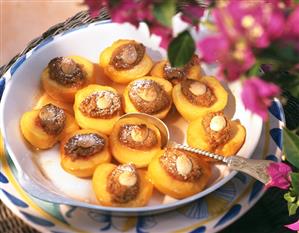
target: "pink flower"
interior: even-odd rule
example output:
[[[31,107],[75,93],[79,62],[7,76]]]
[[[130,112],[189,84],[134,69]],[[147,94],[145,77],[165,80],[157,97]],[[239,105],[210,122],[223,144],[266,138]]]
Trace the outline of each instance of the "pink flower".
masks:
[[[272,40],[277,38],[283,34],[285,18],[283,10],[265,0],[255,1],[257,2],[234,0],[230,0],[225,7],[220,7],[213,10],[213,14],[215,18],[216,24],[220,32],[231,41],[243,40],[250,45],[259,48],[264,48],[268,46]]]
[[[168,27],[164,26],[161,24],[155,21],[154,23],[149,26],[150,33],[154,34],[161,37],[160,46],[165,49],[167,49],[170,42],[172,38],[172,29]]]
[[[107,6],[108,5],[108,1],[106,0],[84,0],[84,2],[89,8],[89,12],[91,16],[92,17],[94,18],[98,16],[100,10],[103,6]]]
[[[235,0],[230,0],[224,7],[220,7],[213,9],[213,13],[216,25],[219,31],[219,34],[210,36],[204,39],[197,44],[204,61],[211,63],[216,61],[219,63],[219,67],[218,77],[231,81],[236,80],[246,73],[254,64],[256,62],[254,51],[259,51],[259,49],[268,47],[272,41],[279,39],[283,35],[285,22],[285,17],[283,11],[276,6],[279,3],[268,3],[272,0],[262,0],[254,2]],[[266,109],[266,107],[259,107],[259,113],[261,109]],[[268,103],[262,103],[260,106],[268,105]]]
[[[199,29],[199,25],[200,19],[203,15],[205,10],[206,9],[202,7],[197,4],[190,4],[188,5],[182,9],[182,13],[181,18],[182,20],[196,27],[196,31],[197,30]]]
[[[167,49],[169,43],[172,38],[172,28],[164,26],[157,21],[154,17],[152,11],[153,13],[153,1],[147,0],[142,1],[130,0],[124,0],[119,3],[111,6],[111,17],[113,22],[121,23],[128,22],[132,24],[137,27],[141,21],[146,22],[149,26],[150,32],[156,35],[161,37],[160,46]]]
[[[269,17],[269,18],[266,25],[267,27],[267,33],[269,37],[269,39],[273,40],[278,38],[282,36],[284,32],[285,28],[285,18],[282,10],[276,10],[274,11],[273,11]]]
[[[241,48],[238,48],[238,43],[235,49],[234,47],[233,53],[222,60],[218,74],[221,77],[229,81],[234,81],[240,78],[244,72],[245,73],[250,67],[252,67],[255,62],[255,58],[250,48],[241,46]]]
[[[299,231],[299,220],[291,224],[287,225],[284,226],[294,231]]]
[[[278,163],[270,163],[269,168],[268,166],[267,171],[270,177],[270,181],[266,184],[266,188],[273,187],[277,187],[281,189],[288,189],[290,185],[290,179],[289,174],[292,170],[291,171],[291,167],[284,163],[280,162]]]
[[[217,61],[217,60],[221,60],[224,56],[226,56],[229,51],[229,46],[228,42],[223,36],[219,35],[214,35],[206,38],[198,42],[197,46],[199,49],[201,53],[202,59],[208,63],[213,63]]]
[[[297,6],[293,12],[292,12],[287,21],[286,28],[286,32],[287,36],[293,37],[297,37],[298,40],[299,34],[299,6]]]
[[[152,1],[147,0],[143,1],[128,0],[124,0],[117,3],[119,4],[113,5],[110,2],[111,6],[110,12],[111,14],[111,18],[113,22],[122,23],[128,22],[132,24],[137,27],[141,21],[152,21],[154,18],[152,12]]]
[[[245,72],[255,63],[255,59],[254,55],[249,47],[245,44],[239,41],[233,43],[222,35],[214,35],[206,38],[201,41],[199,41],[197,45],[200,51],[203,60],[208,63],[212,63],[219,62],[219,67],[218,76],[229,81],[233,81],[237,79]]]
[[[245,108],[249,109],[253,112],[259,115],[265,120],[268,118],[267,109],[271,103],[273,97],[274,97],[279,94],[280,90],[279,87],[274,84],[266,82],[257,77],[251,77],[251,78],[244,81],[243,85],[243,89],[241,95],[242,100],[244,104]]]

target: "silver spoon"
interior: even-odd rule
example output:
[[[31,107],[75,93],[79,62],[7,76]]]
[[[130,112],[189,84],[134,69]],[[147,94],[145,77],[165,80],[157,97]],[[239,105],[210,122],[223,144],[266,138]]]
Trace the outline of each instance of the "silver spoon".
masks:
[[[267,168],[272,161],[265,160],[247,159],[240,156],[234,155],[226,157],[213,153],[203,150],[185,145],[180,144],[172,141],[170,141],[170,137],[169,130],[166,124],[160,119],[150,115],[143,113],[129,113],[124,115],[119,119],[127,118],[136,117],[140,119],[143,119],[153,124],[160,130],[161,136],[162,148],[168,147],[172,147],[174,148],[183,150],[212,158],[222,162],[226,164],[230,169],[238,171],[243,172],[251,176],[265,184],[269,182],[270,178],[267,172]]]

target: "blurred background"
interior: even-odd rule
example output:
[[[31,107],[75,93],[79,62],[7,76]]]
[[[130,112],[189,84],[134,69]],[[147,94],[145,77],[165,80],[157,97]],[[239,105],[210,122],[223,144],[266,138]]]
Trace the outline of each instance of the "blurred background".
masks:
[[[39,36],[50,27],[69,18],[79,11],[88,9],[82,4],[83,0],[0,0],[0,66],[6,64],[15,55],[23,50],[29,41]]]

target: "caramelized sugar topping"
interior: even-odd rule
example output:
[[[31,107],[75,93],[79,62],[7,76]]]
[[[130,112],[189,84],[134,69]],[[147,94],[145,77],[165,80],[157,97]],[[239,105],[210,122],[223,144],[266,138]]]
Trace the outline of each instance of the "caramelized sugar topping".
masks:
[[[42,107],[39,112],[38,117],[38,122],[45,132],[50,135],[59,135],[62,131],[64,128],[66,120],[66,116],[64,110],[50,103]]]
[[[139,178],[135,165],[131,164],[124,164],[116,167],[110,174],[107,179],[107,191],[111,194],[111,198],[113,202],[120,203],[126,203],[130,201],[135,199],[137,197],[139,190]]]
[[[129,43],[122,45],[115,50],[110,61],[110,65],[111,65],[117,70],[126,70],[131,69],[135,66],[140,63],[140,62],[143,58],[145,53],[145,47],[143,44],[139,43],[131,42],[133,43]]]
[[[164,152],[164,153],[160,158],[160,163],[161,165],[167,173],[175,179],[182,181],[192,182],[198,180],[201,176],[202,174],[200,164],[200,159],[194,155],[190,153],[176,149],[172,148],[167,148]]]
[[[172,66],[168,63],[166,63],[163,69],[164,77],[174,85],[175,85],[187,79],[187,76],[189,71],[192,66],[198,66],[200,63],[199,59],[197,55],[193,55],[191,59],[187,64],[182,67],[170,67]]]
[[[122,126],[121,127],[119,133],[119,139],[120,143],[124,145],[133,149],[144,150],[148,150],[155,146],[157,143],[157,136],[155,132],[152,129],[148,128],[146,124],[126,124]]]
[[[217,99],[211,87],[207,86],[207,84],[200,81],[188,79],[181,82],[181,90],[183,94],[188,100],[190,102],[193,104],[204,107],[209,107],[215,103]]]
[[[63,57],[58,57],[51,60],[48,65],[49,71],[49,77],[53,80],[54,80],[61,85],[65,86],[66,87],[79,87],[83,85],[85,80],[85,75],[82,69],[82,67],[73,60],[71,58]]]
[[[147,80],[138,80],[132,83],[130,87],[129,93],[129,97],[131,101],[135,107],[139,112],[141,112],[149,114],[155,114],[162,111],[168,107],[171,103],[170,98],[167,93],[163,88],[161,85],[154,81],[149,79]]]
[[[64,150],[65,154],[69,156],[74,160],[78,159],[79,158],[88,158],[93,155],[102,151],[105,145],[105,139],[101,136],[97,134],[93,133],[87,133],[85,134],[79,134],[75,135],[68,140],[64,146]]]
[[[219,146],[221,146],[225,144],[230,139],[231,135],[231,126],[230,122],[227,118],[223,113],[224,112],[218,112],[216,113],[210,113],[205,116],[202,123],[205,130],[208,136],[209,142],[211,146],[212,144],[212,148],[216,149]]]
[[[94,118],[109,119],[118,114],[121,112],[121,99],[119,95],[111,91],[99,91],[91,94],[82,101],[79,107],[80,111],[86,116]]]

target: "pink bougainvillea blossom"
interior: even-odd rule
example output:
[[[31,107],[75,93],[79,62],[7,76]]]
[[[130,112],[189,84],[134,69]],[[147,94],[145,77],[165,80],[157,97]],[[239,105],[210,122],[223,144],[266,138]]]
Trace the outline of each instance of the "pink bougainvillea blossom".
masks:
[[[245,45],[238,45],[238,43],[234,45],[233,52],[231,53],[220,61],[221,64],[219,66],[218,76],[229,81],[234,81],[240,78],[248,69],[254,65],[255,61],[255,57],[253,53],[250,48]]]
[[[299,220],[291,224],[286,225],[284,226],[294,231],[299,231]]]
[[[169,43],[172,38],[172,27],[167,27],[163,25],[154,18],[153,11],[153,1],[148,0],[142,1],[128,0],[124,0],[115,6],[111,6],[111,18],[113,22],[121,23],[128,22],[137,27],[141,21],[146,22],[149,26],[150,33],[161,37],[160,47],[167,49]]]
[[[152,13],[152,1],[147,0],[143,1],[127,0],[122,0],[115,6],[112,5],[110,8],[111,18],[113,22],[122,23],[128,22],[132,24],[137,27],[141,21],[151,21],[155,18],[154,17]]]
[[[196,30],[200,29],[199,28],[199,25],[200,19],[204,14],[205,8],[202,7],[197,4],[190,4],[186,6],[182,9],[182,12],[181,19],[191,25],[195,26]]]
[[[247,1],[232,0],[227,2],[223,6],[213,9],[213,14],[218,31],[218,34],[209,36],[198,42],[197,45],[204,61],[208,63],[214,63],[217,61],[219,64],[218,77],[225,79],[228,81],[234,81],[238,79],[242,76],[246,76],[246,72],[253,66],[256,61],[254,51],[263,48],[268,47],[272,41],[276,40],[284,34],[285,17],[283,11],[268,1],[264,0],[254,3]],[[265,109],[265,107],[259,109]]]
[[[89,8],[89,10],[90,16],[94,18],[97,17],[101,8],[108,5],[108,1],[106,0],[84,0],[84,2]]]
[[[273,10],[270,16],[269,17],[267,24],[267,32],[269,39],[274,40],[281,37],[283,35],[285,28],[285,17],[283,11],[279,10]]]
[[[227,55],[227,54],[229,50],[229,44],[228,42],[223,36],[219,35],[214,35],[206,38],[198,42],[197,47],[198,47],[201,54],[202,59],[206,62],[209,63],[214,63],[218,60],[220,60]]]
[[[288,18],[286,25],[286,36],[289,37],[294,37],[298,39],[299,35],[299,7],[298,5]]]
[[[266,47],[270,44],[271,40],[278,38],[283,33],[284,27],[284,16],[283,11],[274,6],[276,4],[268,3],[264,0],[258,2],[252,3],[248,1],[231,0],[224,7],[220,7],[213,10],[213,13],[217,27],[222,34],[227,37],[228,40],[235,41],[242,40],[254,47],[262,48]]]
[[[268,166],[267,171],[270,177],[270,181],[266,185],[267,188],[272,187],[277,187],[281,189],[288,189],[290,185],[290,179],[289,175],[291,171],[292,171],[290,166],[284,163],[280,162],[278,163],[270,163],[269,168]]]
[[[219,62],[219,69],[218,76],[229,81],[233,81],[239,78],[241,74],[245,72],[255,63],[255,59],[254,55],[249,47],[244,42],[240,41],[233,43],[225,37],[221,35],[214,35],[205,38],[198,43],[198,47],[201,54],[202,60],[208,63],[212,63]]]
[[[279,87],[274,84],[266,82],[257,77],[251,77],[251,78],[244,81],[243,85],[243,89],[241,95],[241,97],[245,107],[246,108],[259,115],[265,120],[268,118],[267,109],[270,106],[272,99],[280,93],[280,91]]]
[[[170,42],[173,36],[172,31],[172,29],[168,27],[164,26],[161,24],[157,22],[152,23],[149,28],[151,34],[154,34],[161,37],[160,46],[165,49],[167,49]]]

